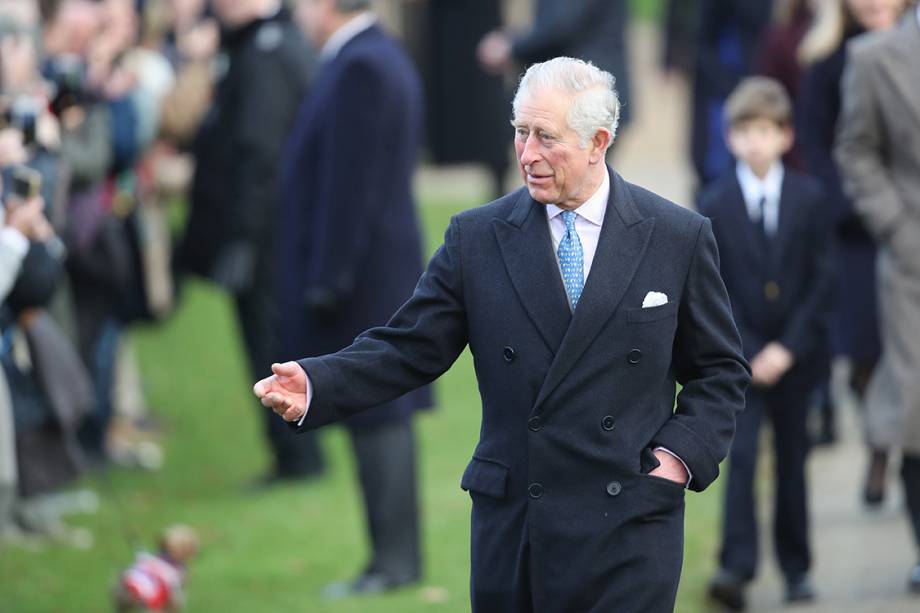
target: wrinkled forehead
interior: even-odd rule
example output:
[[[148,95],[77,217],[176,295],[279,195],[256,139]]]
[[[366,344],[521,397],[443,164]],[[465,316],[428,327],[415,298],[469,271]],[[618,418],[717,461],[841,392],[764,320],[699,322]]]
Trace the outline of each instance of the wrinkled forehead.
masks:
[[[516,94],[513,105],[513,117],[511,122],[515,125],[545,123],[550,123],[559,128],[568,127],[568,114],[574,97],[572,93],[559,89],[546,87],[520,91]]]

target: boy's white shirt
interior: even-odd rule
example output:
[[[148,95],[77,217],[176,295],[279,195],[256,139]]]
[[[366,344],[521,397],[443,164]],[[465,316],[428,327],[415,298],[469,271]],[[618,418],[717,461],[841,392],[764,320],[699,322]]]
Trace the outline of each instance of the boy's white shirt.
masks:
[[[761,223],[760,199],[766,197],[764,212],[765,220],[763,220],[765,230],[769,236],[774,236],[778,227],[781,193],[785,170],[781,161],[774,162],[764,179],[760,179],[746,163],[739,161],[736,167],[736,175],[740,185],[749,217],[753,223]]]

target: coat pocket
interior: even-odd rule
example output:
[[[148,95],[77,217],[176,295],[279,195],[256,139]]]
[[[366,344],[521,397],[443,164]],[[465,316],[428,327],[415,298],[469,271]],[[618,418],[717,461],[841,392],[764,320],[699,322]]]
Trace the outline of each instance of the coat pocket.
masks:
[[[508,467],[494,461],[473,457],[466,469],[461,480],[461,489],[495,498],[505,498],[507,490]]]
[[[646,308],[635,308],[627,310],[627,318],[629,323],[649,323],[665,319],[676,315],[679,305],[675,302],[658,306]]]

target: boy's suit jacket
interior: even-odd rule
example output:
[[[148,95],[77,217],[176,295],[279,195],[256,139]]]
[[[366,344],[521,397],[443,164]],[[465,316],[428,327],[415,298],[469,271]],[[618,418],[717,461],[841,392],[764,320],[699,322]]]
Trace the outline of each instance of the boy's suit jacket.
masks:
[[[815,180],[786,169],[781,190],[778,225],[766,251],[760,246],[755,225],[750,219],[740,185],[733,169],[710,187],[702,196],[699,211],[710,218],[721,255],[721,270],[731,301],[734,318],[741,334],[745,358],[751,359],[770,341],[779,341],[795,355],[795,364],[788,376],[818,377],[827,360],[830,307],[833,296],[833,271],[831,257],[831,228],[825,217],[827,211],[822,190]]]

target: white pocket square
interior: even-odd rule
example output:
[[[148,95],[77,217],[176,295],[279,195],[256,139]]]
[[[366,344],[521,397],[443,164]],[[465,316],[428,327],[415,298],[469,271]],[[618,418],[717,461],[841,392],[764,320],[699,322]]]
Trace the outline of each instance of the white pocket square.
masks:
[[[665,293],[650,291],[645,297],[642,304],[642,308],[649,308],[664,305],[668,303],[668,298]]]

